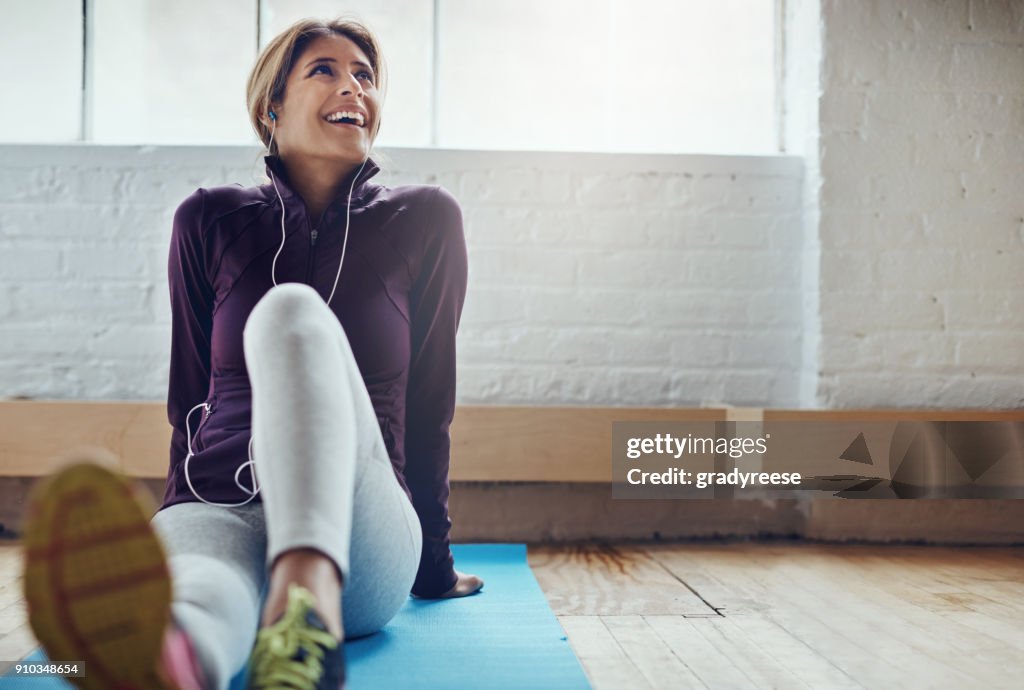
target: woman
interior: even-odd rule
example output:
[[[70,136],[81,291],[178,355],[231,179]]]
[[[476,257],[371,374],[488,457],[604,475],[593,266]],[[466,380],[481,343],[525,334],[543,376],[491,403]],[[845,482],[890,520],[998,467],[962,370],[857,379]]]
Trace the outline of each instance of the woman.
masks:
[[[473,594],[484,585],[480,578],[455,571],[448,538],[449,427],[455,408],[455,336],[466,292],[467,260],[460,209],[453,197],[440,187],[415,185],[390,188],[369,182],[379,167],[368,157],[381,123],[382,59],[377,40],[358,22],[303,20],[276,37],[260,55],[247,84],[250,121],[270,153],[265,159],[270,185],[197,189],[175,211],[169,259],[172,335],[168,414],[173,429],[166,492],[150,527],[124,479],[91,465],[71,467],[50,479],[33,500],[28,529],[26,587],[33,627],[52,659],[84,659],[89,670],[80,687],[224,688],[249,657],[250,687],[339,687],[344,677],[342,639],[376,632],[393,617],[409,594],[438,599]],[[104,576],[80,566],[58,587],[56,552],[70,547]],[[50,601],[104,614],[73,625]],[[173,589],[171,597],[160,545],[166,550]]]

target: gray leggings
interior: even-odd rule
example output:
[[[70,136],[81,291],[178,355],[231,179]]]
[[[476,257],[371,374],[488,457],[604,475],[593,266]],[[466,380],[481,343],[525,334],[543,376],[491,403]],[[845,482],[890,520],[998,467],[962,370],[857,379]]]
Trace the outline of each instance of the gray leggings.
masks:
[[[422,541],[420,521],[392,469],[373,406],[342,326],[315,290],[302,283],[283,283],[271,289],[252,310],[243,332],[244,352],[252,390],[253,453],[262,502],[228,509],[195,502],[177,504],[159,511],[151,521],[168,553],[174,588],[173,617],[194,641],[200,661],[217,689],[225,688],[246,662],[254,642],[267,589],[269,568],[277,556],[296,547],[313,547],[330,556],[343,577],[342,612],[346,638],[358,637],[378,631],[395,615],[409,595],[418,568]]]

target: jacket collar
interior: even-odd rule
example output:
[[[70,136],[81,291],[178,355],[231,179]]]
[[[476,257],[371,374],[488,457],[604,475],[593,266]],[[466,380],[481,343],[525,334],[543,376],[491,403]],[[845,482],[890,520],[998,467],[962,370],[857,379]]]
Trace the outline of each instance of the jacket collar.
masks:
[[[264,159],[268,176],[276,183],[282,199],[286,200],[302,202],[301,198],[292,186],[280,156],[266,155]],[[352,207],[356,207],[372,192],[375,185],[368,184],[368,180],[374,176],[381,170],[372,158],[368,158],[356,180],[355,185],[352,189]],[[339,193],[329,204],[329,209],[339,202],[344,203],[348,201],[348,190],[352,178],[348,178]]]

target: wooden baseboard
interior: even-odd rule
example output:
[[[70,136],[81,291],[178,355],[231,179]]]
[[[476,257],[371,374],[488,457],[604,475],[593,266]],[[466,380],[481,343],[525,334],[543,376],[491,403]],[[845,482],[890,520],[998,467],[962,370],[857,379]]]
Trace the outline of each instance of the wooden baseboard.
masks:
[[[459,405],[452,427],[452,462],[450,476],[453,481],[478,481],[604,483],[611,481],[611,447],[612,421],[736,422],[751,421],[860,421],[871,420],[1024,421],[1024,411],[956,410],[788,410],[726,407],[670,408],[546,406]],[[64,455],[84,447],[98,447],[113,453],[125,473],[140,478],[164,478],[167,473],[170,433],[165,404],[159,402],[119,401],[0,401],[0,477],[40,477],[52,472]]]
[[[725,408],[657,408],[459,405],[452,426],[452,456],[450,477],[454,481],[530,481],[607,482],[611,480],[611,434],[613,421],[718,421],[727,419]],[[155,402],[83,401],[0,401],[0,477],[39,477],[50,473],[62,462],[61,457],[83,447],[103,448],[114,455],[123,473],[142,478],[166,478],[171,431],[164,404]]]

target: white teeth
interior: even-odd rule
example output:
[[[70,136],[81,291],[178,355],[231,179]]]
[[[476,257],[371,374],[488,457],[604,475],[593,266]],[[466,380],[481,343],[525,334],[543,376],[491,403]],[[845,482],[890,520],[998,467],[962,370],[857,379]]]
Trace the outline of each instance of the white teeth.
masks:
[[[364,117],[360,112],[343,111],[339,111],[328,115],[325,119],[331,122],[336,122],[344,118],[354,119],[360,127],[364,126]]]

